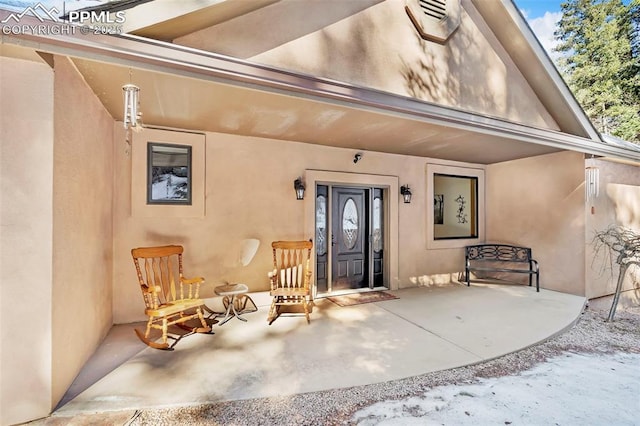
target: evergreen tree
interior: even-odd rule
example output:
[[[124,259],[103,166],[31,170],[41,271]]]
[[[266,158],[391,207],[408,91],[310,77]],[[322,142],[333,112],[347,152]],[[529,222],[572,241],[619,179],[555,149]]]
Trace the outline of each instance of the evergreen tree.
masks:
[[[640,143],[640,42],[639,38],[640,24],[640,0],[632,0],[626,5],[620,0],[568,0],[560,4],[563,14],[555,34],[560,43],[555,50],[563,53],[558,64],[560,69],[579,102],[598,130],[604,134],[610,134],[626,140]]]
[[[640,0],[633,0],[629,7],[629,18],[630,22],[629,24],[631,33],[630,37],[631,41],[631,54],[633,59],[631,67],[629,70],[629,75],[631,82],[631,88],[634,92],[636,100],[640,99]]]

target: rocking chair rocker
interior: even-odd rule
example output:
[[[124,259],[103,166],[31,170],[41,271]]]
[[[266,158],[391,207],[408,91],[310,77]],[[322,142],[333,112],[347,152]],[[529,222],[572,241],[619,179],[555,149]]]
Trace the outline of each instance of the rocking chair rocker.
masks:
[[[205,321],[202,310],[204,303],[199,297],[199,290],[204,281],[201,277],[187,279],[183,277],[183,266],[182,261],[183,247],[178,245],[136,248],[131,251],[144,301],[146,307],[145,314],[149,317],[144,335],[136,328],[135,333],[144,343],[153,348],[171,350],[179,338],[168,335],[168,327],[174,325],[190,332],[205,333],[211,333],[211,328]],[[150,339],[150,334],[152,329],[162,330],[162,342],[158,343]],[[198,319],[202,327],[185,325],[187,321]],[[175,339],[173,346],[168,344],[168,338]]]
[[[311,250],[313,245],[310,239],[309,241],[277,241],[272,243],[274,269],[268,274],[271,282],[271,289],[270,294],[273,298],[267,320],[271,324],[281,315],[283,307],[289,307],[297,305],[302,305],[308,323],[310,322],[309,313],[309,307],[310,303],[307,299],[311,297],[310,284],[311,273],[310,266]]]

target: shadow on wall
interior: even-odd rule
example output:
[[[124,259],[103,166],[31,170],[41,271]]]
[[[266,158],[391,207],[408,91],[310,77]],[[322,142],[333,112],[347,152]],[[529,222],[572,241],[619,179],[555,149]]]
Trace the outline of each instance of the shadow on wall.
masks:
[[[238,240],[231,244],[228,251],[220,259],[218,271],[222,276],[231,275],[240,268],[243,268],[249,265],[254,258],[260,245],[260,240],[255,238],[245,238],[247,239]],[[225,279],[221,279],[225,284],[229,284],[231,281]]]
[[[633,289],[624,291],[621,292],[618,304],[617,306],[618,310],[627,308],[640,306],[640,279],[634,278]],[[613,302],[614,295],[609,295],[595,298],[589,300],[589,308],[596,310],[610,310]],[[640,274],[640,270],[636,270],[634,275]],[[631,271],[628,275],[632,275]]]
[[[361,84],[376,85],[372,82],[383,81],[383,77],[388,70],[381,70],[378,62],[366,59],[369,55],[374,56],[371,50],[376,47],[369,35],[372,28],[376,28],[381,23],[373,21],[368,14],[363,14],[357,19],[348,20],[350,27],[346,31],[338,32],[322,29],[320,33],[322,38],[321,45],[323,51],[321,55],[325,60],[317,64],[318,72],[315,74],[343,81]],[[359,52],[360,58],[353,58],[354,52]]]
[[[407,91],[412,97],[423,100],[432,101],[444,100],[445,103],[452,104],[457,95],[458,90],[454,87],[450,87],[453,83],[453,79],[449,79],[445,82],[439,77],[437,60],[435,56],[429,48],[434,42],[427,41],[421,38],[418,33],[414,33],[414,38],[420,46],[423,57],[412,64],[408,63],[401,58],[403,67],[402,72],[405,82],[405,87]]]
[[[472,35],[460,27],[450,38],[443,47],[437,43],[425,40],[415,31],[414,36],[420,47],[423,57],[410,64],[401,58],[403,65],[402,73],[405,81],[405,88],[410,95],[418,99],[433,102],[437,102],[452,106],[459,106],[473,101],[476,105],[467,105],[472,109],[483,111],[498,111],[498,105],[495,100],[495,94],[490,84],[473,84],[474,81],[490,82],[495,79],[489,67],[485,72],[485,76],[479,77],[480,70],[470,65],[482,63],[486,54]],[[433,52],[443,51],[440,58]],[[461,87],[466,82],[467,86]],[[455,44],[451,41],[455,39]]]
[[[606,192],[613,204],[615,211],[615,215],[616,223],[623,226],[640,231],[640,186],[611,183],[607,185]]]

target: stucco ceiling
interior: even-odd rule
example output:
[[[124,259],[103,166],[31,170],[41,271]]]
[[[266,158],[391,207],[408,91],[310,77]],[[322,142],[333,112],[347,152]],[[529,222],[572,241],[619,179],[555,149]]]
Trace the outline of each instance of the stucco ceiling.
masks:
[[[198,78],[150,70],[134,69],[130,77],[130,67],[78,58],[73,61],[113,117],[120,120],[123,114],[121,86],[130,81],[141,87],[143,120],[146,125],[204,131],[223,132],[349,148],[487,164],[559,151],[558,146],[531,143],[499,132],[476,131],[435,121],[354,105],[314,99],[293,93],[268,91]],[[214,25],[224,25],[230,32],[224,39],[234,40],[233,33],[249,25],[252,35],[268,31],[274,20],[288,23],[286,32],[280,27],[276,33],[287,41],[317,30],[374,5],[383,0],[352,0],[340,3],[328,10],[322,1],[302,4],[296,1],[270,0],[147,0],[133,3],[127,11],[126,32],[151,39],[169,41]],[[531,64],[532,53],[522,47],[527,44],[518,27],[495,22],[496,35],[516,51],[528,51],[517,59],[525,69],[531,69],[531,81],[539,81],[544,70],[539,62]],[[562,128],[572,130],[573,134],[586,136],[569,106],[557,101],[557,88],[548,88],[542,78],[539,89],[543,103],[549,103]],[[504,17],[505,9],[497,1],[492,5],[474,1],[485,13]],[[262,45],[260,40],[270,40],[275,37],[263,37],[250,44],[255,49],[268,50],[274,46]],[[241,57],[249,57],[257,52],[252,51]],[[252,22],[247,16],[261,17]],[[314,14],[312,6],[320,7]]]
[[[341,147],[486,164],[554,152],[558,150],[552,147],[528,143],[494,135],[454,128],[369,109],[343,105],[295,96],[264,91],[212,81],[147,70],[136,69],[84,59],[75,59],[74,63],[110,114],[119,121],[123,116],[122,85],[131,81],[140,87],[143,121],[145,125],[237,134]]]
[[[565,134],[539,130],[478,115],[438,111],[434,114],[421,114],[432,106],[388,94],[381,97],[382,102],[373,106],[350,94],[360,89],[334,82],[316,80],[284,71],[271,70],[237,60],[218,59],[213,55],[134,37],[114,38],[92,38],[84,36],[47,40],[39,39],[32,42],[36,50],[68,55],[107,110],[117,120],[123,120],[122,84],[133,82],[141,88],[141,107],[144,125],[198,131],[219,132],[347,148],[487,164],[555,152],[563,148]],[[142,1],[127,12],[127,31],[159,40],[168,40],[194,31],[213,22],[225,22],[275,3],[279,5],[281,0],[164,0],[160,1]],[[576,123],[570,106],[558,103],[557,88],[548,88],[541,82],[540,87],[541,99],[557,104],[554,118],[567,121],[567,126]],[[323,19],[335,22],[357,9],[367,7],[382,0],[351,0],[345,10],[325,14]],[[309,18],[307,28],[297,28],[290,38],[328,23]],[[516,28],[499,26],[497,37],[507,40]],[[569,141],[574,147],[583,144],[584,131],[573,133],[579,137]],[[359,94],[376,97],[376,93],[364,89]],[[282,81],[275,82],[263,76],[270,73]],[[411,101],[415,110],[405,114],[405,108]],[[297,79],[291,86],[286,78],[287,74]],[[527,42],[521,36],[511,44]],[[541,70],[538,63],[533,69],[534,75]],[[527,54],[516,60],[526,63]],[[484,13],[497,12],[489,7]],[[343,92],[325,95],[337,89]]]

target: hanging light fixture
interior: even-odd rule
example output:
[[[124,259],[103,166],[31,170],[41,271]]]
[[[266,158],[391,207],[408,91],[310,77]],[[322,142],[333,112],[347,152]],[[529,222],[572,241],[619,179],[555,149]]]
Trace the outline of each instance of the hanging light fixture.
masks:
[[[294,182],[294,187],[296,194],[296,199],[298,200],[302,200],[304,199],[305,187],[304,183],[303,183],[301,178],[299,176]]]
[[[404,185],[406,186],[401,186],[400,191],[403,197],[404,203],[409,203],[411,202],[412,194],[408,185]]]

